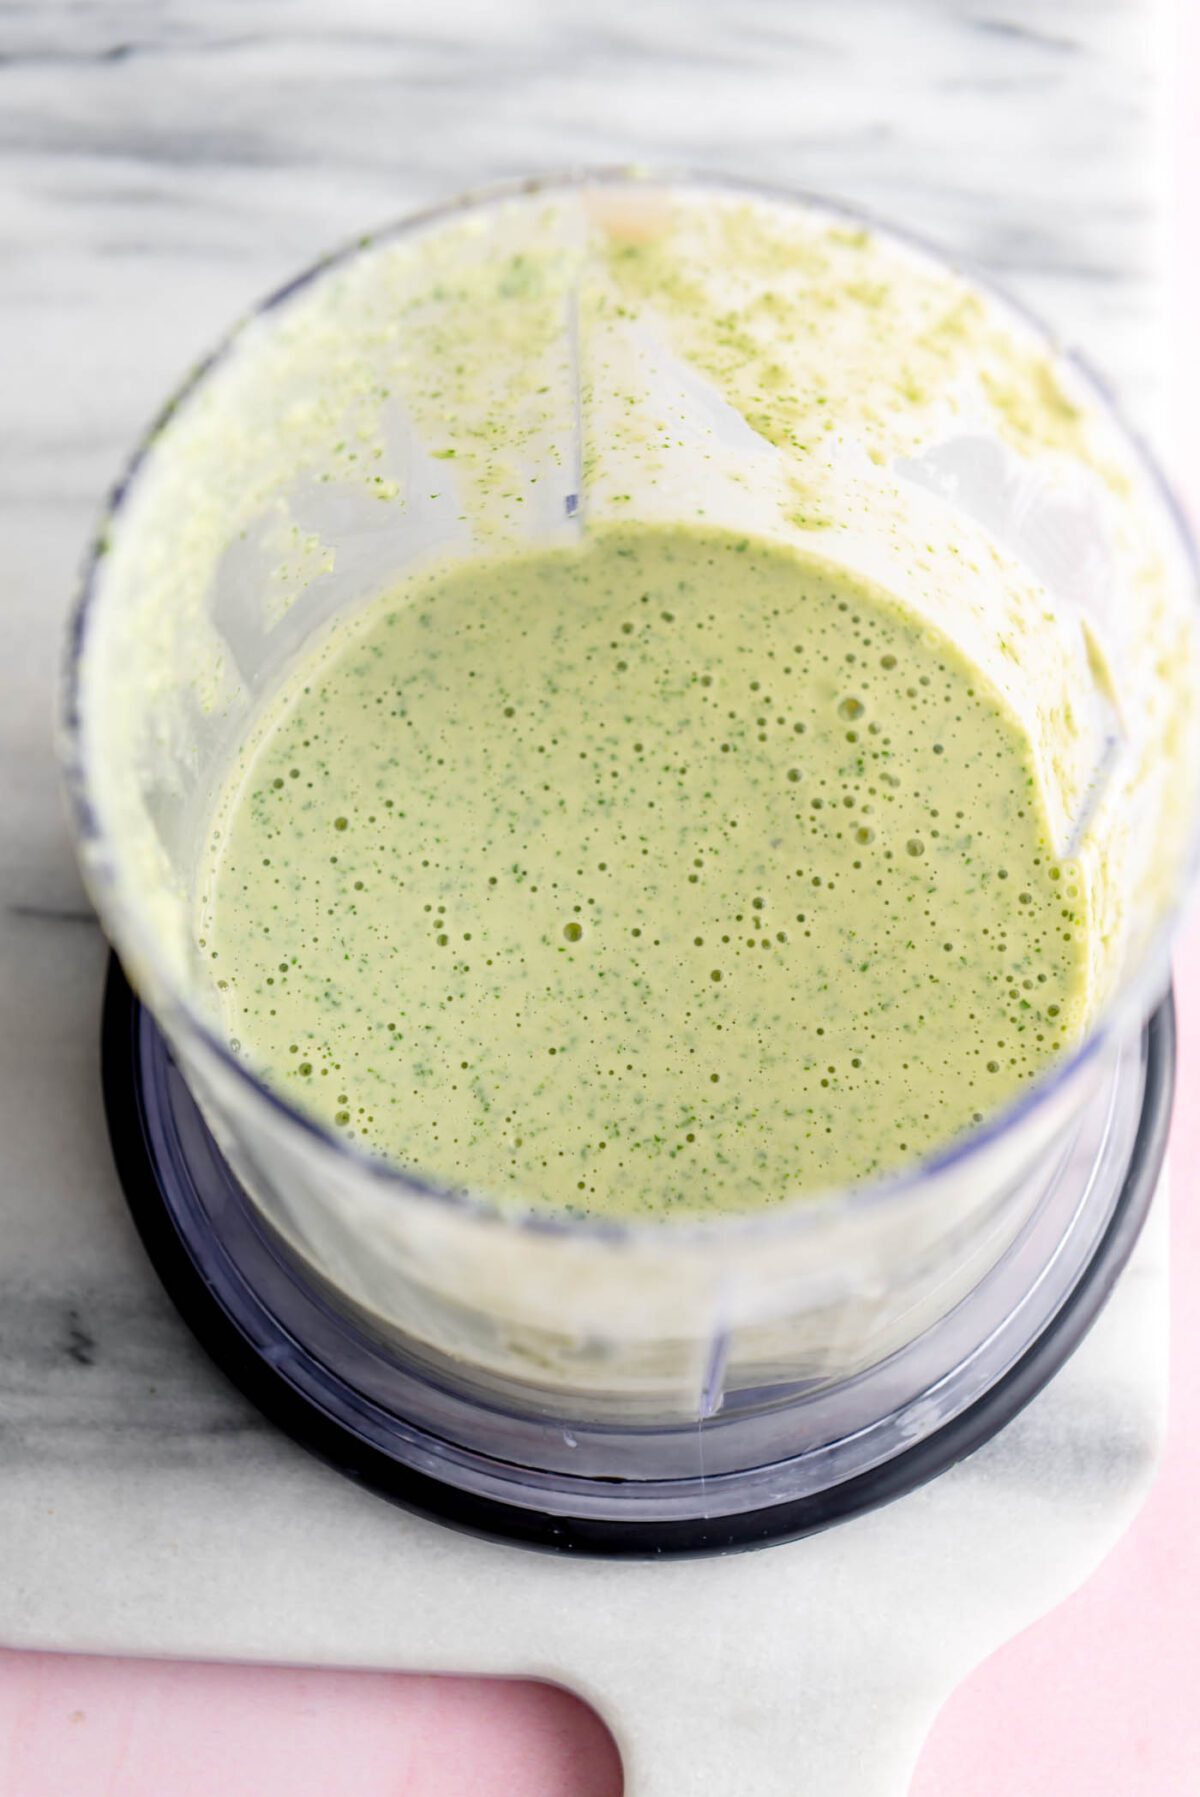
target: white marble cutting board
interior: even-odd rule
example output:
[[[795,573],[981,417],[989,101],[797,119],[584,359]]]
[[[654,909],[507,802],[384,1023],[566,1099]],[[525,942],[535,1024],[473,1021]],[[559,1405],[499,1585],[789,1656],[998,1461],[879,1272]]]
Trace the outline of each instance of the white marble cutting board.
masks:
[[[207,0],[27,3],[0,12],[0,1016],[0,1642],[9,1645],[527,1673],[568,1682],[598,1705],[622,1743],[629,1797],[900,1796],[935,1708],[968,1666],[1083,1578],[1123,1528],[1152,1476],[1161,1427],[1165,1247],[1162,1205],[1113,1303],[1075,1360],[1007,1433],[970,1462],[897,1506],[808,1542],[720,1562],[643,1567],[554,1562],[463,1539],[389,1509],[318,1466],[262,1424],[193,1347],[144,1262],[111,1172],[99,1104],[95,1038],[104,949],[81,896],[61,822],[48,726],[60,627],[99,497],[157,401],[238,313],[324,247],[414,205],[499,175],[627,158],[704,166],[827,191],[923,231],[1009,283],[1102,364],[1144,420],[1153,387],[1157,283],[1155,35],[1150,0],[617,0],[592,8],[543,1]]]

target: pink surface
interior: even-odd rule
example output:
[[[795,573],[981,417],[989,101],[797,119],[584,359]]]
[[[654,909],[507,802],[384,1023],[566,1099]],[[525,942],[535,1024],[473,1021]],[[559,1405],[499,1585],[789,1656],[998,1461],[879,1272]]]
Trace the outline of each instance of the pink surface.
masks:
[[[623,1780],[611,1738],[592,1712],[567,1693],[539,1684],[415,1676],[128,1661],[53,1655],[0,1653],[0,1793],[12,1797],[341,1797],[619,1797]]]
[[[107,1660],[0,1652],[0,1793],[7,1797],[335,1797],[619,1797],[622,1780],[614,1744],[593,1714],[569,1695],[544,1686],[476,1680]],[[1200,1256],[1200,1104],[1200,923],[1195,923],[1176,961],[1182,1055],[1173,1140],[1171,1419],[1163,1471],[1137,1523],[1098,1573],[1076,1596],[986,1662],[950,1700],[925,1747],[911,1797],[1194,1797],[1200,1787],[1200,1535],[1200,1311],[1192,1297]],[[1188,475],[1194,515],[1200,512],[1200,386],[1194,351],[1194,319],[1200,315],[1200,193],[1187,171],[1200,169],[1200,116],[1181,104],[1176,149],[1179,183],[1174,294],[1180,401],[1173,460]],[[1181,67],[1187,81],[1200,64],[1200,9],[1185,5]]]

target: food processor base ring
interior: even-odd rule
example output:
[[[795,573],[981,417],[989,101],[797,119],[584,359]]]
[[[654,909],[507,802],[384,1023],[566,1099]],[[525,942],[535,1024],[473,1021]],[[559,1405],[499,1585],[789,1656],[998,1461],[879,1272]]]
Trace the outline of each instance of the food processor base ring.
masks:
[[[981,1447],[1028,1403],[1074,1351],[1104,1304],[1137,1239],[1158,1182],[1167,1141],[1176,1059],[1173,1003],[1169,994],[1144,1028],[1145,1077],[1136,1132],[1104,1227],[1088,1259],[1019,1356],[970,1405],[880,1462],[823,1489],[764,1505],[751,1495],[746,1509],[710,1515],[704,1477],[681,1481],[671,1516],[621,1515],[620,1481],[610,1481],[603,1515],[589,1502],[573,1515],[560,1479],[554,1506],[538,1503],[544,1487],[535,1471],[523,1487],[520,1466],[497,1463],[495,1490],[508,1484],[520,1503],[455,1482],[448,1446],[354,1386],[359,1359],[384,1351],[342,1315],[330,1335],[328,1303],[274,1240],[218,1151],[155,1023],[133,994],[114,955],[109,966],[102,1029],[103,1091],[112,1150],[127,1203],[151,1262],[183,1319],[217,1365],[267,1419],[348,1478],[415,1512],[456,1528],[542,1550],[605,1556],[694,1556],[764,1546],[809,1534],[902,1496]],[[289,1309],[286,1327],[267,1298],[286,1285]],[[345,1347],[343,1365],[330,1364],[329,1341]],[[313,1334],[295,1326],[311,1312]],[[752,1491],[763,1490],[760,1467]]]

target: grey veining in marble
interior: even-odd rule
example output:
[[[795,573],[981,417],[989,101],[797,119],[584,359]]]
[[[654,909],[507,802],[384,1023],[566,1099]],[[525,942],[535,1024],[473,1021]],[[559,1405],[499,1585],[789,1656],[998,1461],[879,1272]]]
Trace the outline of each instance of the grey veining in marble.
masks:
[[[671,1770],[666,1757],[703,1740],[737,1618],[756,1604],[783,1630],[780,1590],[811,1625],[834,1613],[852,1619],[841,1652],[820,1665],[801,1642],[771,1665],[762,1642],[746,1650],[758,1693],[726,1736],[741,1755],[806,1752],[809,1791],[841,1793],[845,1738],[828,1720],[852,1686],[875,1743],[856,1757],[862,1791],[897,1790],[947,1678],[921,1629],[904,1633],[905,1671],[888,1663],[873,1616],[884,1596],[955,1639],[962,1666],[1086,1572],[1137,1500],[1153,1463],[1159,1421],[1161,1238],[1150,1239],[1115,1306],[1067,1374],[989,1453],[899,1510],[765,1562],[662,1575],[653,1603],[706,1641],[693,1689],[665,1695],[645,1629],[646,1593],[630,1570],[546,1567],[406,1521],[339,1483],[272,1434],[205,1363],[149,1274],[114,1184],[100,1111],[96,1043],[104,948],[79,888],[60,815],[50,725],[61,626],[97,504],[140,429],[191,362],[261,295],[332,243],[414,206],[499,176],[616,159],[697,165],[828,192],[922,232],[1008,283],[1092,354],[1144,418],[1153,384],[1158,219],[1154,202],[1153,8],[1120,0],[615,0],[592,8],[543,0],[206,0],[10,3],[0,10],[0,1491],[0,1640],[63,1645],[575,1671],[604,1707],[628,1714],[646,1680],[662,1698],[662,1741],[629,1746],[630,1793],[662,1797],[711,1788]],[[957,1616],[960,1578],[985,1546],[1013,1563],[971,1625]],[[493,1646],[472,1642],[448,1592],[480,1589]],[[589,1602],[597,1654],[576,1663],[563,1610]],[[504,1629],[515,1589],[527,1614],[524,1645]],[[431,1612],[425,1633],[396,1631],[417,1600]],[[790,1777],[763,1769],[756,1793],[791,1790]],[[979,1523],[955,1548],[956,1501]],[[924,1571],[904,1572],[903,1527]]]

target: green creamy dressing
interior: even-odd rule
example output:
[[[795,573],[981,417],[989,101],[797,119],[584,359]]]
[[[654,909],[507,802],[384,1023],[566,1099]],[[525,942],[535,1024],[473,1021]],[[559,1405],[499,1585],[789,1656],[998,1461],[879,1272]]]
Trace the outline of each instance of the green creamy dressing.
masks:
[[[749,1210],[886,1172],[944,1145],[1016,1094],[1081,1030],[1086,1000],[1087,904],[1075,868],[1053,857],[1025,734],[985,681],[948,641],[879,592],[793,550],[702,528],[601,526],[574,546],[460,564],[407,586],[335,631],[291,680],[244,749],[216,815],[197,926],[235,1044],[269,1084],[359,1146],[459,1188],[567,1211],[619,1217]]]

